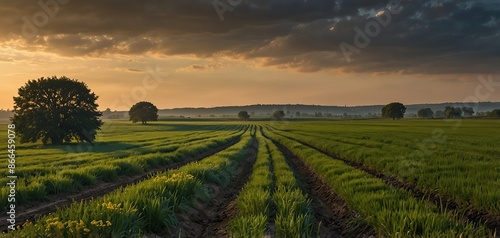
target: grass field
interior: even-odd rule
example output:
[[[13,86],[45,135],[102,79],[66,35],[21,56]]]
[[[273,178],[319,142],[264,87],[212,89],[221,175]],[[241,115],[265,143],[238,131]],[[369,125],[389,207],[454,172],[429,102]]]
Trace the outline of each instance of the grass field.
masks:
[[[37,144],[16,144],[16,226],[16,230],[3,234],[7,237],[141,237],[154,234],[160,237],[338,237],[497,237],[500,230],[500,120],[389,120],[250,122],[230,121],[162,121],[143,126],[117,120],[107,122],[94,145],[79,143],[58,146]],[[1,180],[0,208],[3,214],[0,223],[7,232],[9,177]],[[2,124],[3,131],[0,144],[7,145],[7,124]],[[6,158],[0,162],[0,173],[7,174],[8,162]],[[7,148],[2,154],[7,157]]]

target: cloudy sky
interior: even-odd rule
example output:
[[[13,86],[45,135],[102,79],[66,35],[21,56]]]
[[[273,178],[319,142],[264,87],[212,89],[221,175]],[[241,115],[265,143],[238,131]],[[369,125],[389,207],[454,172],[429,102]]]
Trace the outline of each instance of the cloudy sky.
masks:
[[[153,0],[145,1],[118,0],[0,0],[0,67],[1,71],[0,108],[12,108],[12,98],[27,80],[50,76],[65,76],[83,81],[98,95],[101,108],[128,109],[135,101],[149,100],[160,108],[281,103],[294,103],[332,105],[350,105],[383,104],[393,101],[405,103],[461,102],[473,95],[483,101],[500,101],[500,87],[484,87],[484,81],[500,81],[500,2],[496,0],[468,1],[443,1],[407,0],[395,1],[353,0]]]

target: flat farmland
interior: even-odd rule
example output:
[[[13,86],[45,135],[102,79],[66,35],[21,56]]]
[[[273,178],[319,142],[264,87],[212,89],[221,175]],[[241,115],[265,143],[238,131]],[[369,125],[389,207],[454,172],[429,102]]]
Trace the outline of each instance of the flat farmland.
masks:
[[[497,237],[500,229],[500,126],[500,120],[364,120],[342,121],[162,121],[140,126],[126,121],[107,121],[94,144],[76,143],[62,145],[16,144],[15,174],[17,178],[15,190],[17,230],[2,234],[6,237],[373,237]],[[8,201],[10,186],[1,187],[2,228],[8,226]],[[8,174],[8,160],[1,160],[1,174]],[[9,183],[10,178],[0,178],[3,184]],[[7,136],[3,136],[0,143],[7,144]]]

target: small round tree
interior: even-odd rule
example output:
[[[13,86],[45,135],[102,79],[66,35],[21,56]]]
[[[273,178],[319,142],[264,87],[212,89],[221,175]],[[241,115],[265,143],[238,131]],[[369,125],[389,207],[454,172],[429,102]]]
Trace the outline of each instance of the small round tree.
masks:
[[[97,109],[98,105],[96,101],[98,97],[92,93],[85,83],[70,79],[64,76],[59,78],[54,76],[49,78],[40,78],[36,80],[30,80],[23,86],[18,91],[19,96],[14,97],[14,115],[11,122],[16,125],[17,134],[19,134],[21,143],[35,142],[41,139],[45,145],[50,141],[53,144],[60,144],[64,142],[69,142],[73,139],[91,142],[95,140],[96,130],[99,130],[103,123],[99,118],[101,114]]]
[[[128,119],[134,123],[135,123],[141,120],[142,124],[147,124],[148,121],[157,121],[158,117],[158,110],[156,106],[149,102],[139,102],[132,106],[129,112],[130,119]]]
[[[247,111],[241,111],[238,113],[238,117],[242,120],[246,121],[249,120],[250,116]]]
[[[417,113],[417,116],[421,118],[432,118],[434,114],[434,113],[431,108],[422,108],[424,109],[420,109]]]
[[[274,112],[272,116],[277,120],[282,120],[285,116],[285,112],[282,110],[278,110]]]
[[[404,113],[406,112],[406,107],[402,104],[398,102],[394,102],[387,105],[382,108],[382,116],[385,118],[399,119],[404,117]]]

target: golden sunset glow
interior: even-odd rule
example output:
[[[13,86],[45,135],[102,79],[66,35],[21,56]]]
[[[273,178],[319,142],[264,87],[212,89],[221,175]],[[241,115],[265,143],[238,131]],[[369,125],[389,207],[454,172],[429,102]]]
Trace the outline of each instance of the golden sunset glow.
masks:
[[[1,71],[0,108],[11,109],[18,90],[27,80],[50,76],[65,76],[85,82],[99,97],[100,109],[127,110],[135,101],[144,100],[153,102],[160,108],[292,103],[330,105],[370,105],[398,101],[405,103],[463,102],[468,96],[477,94],[477,86],[481,84],[480,77],[498,80],[499,47],[498,5],[488,1],[472,6],[451,2],[439,4],[412,3],[403,1],[399,5],[391,6],[386,3],[343,3],[335,7],[334,1],[306,1],[299,4],[283,3],[278,12],[273,6],[258,2],[238,5],[232,12],[226,11],[222,22],[211,3],[198,1],[189,4],[181,1],[154,1],[146,3],[127,1],[117,7],[112,4],[99,1],[52,1],[37,2],[13,1],[0,7],[0,67]],[[484,15],[480,18],[454,19],[457,14]],[[485,101],[500,101],[500,93],[491,92]],[[367,40],[366,46],[355,44]],[[466,26],[477,25],[474,29]]]

